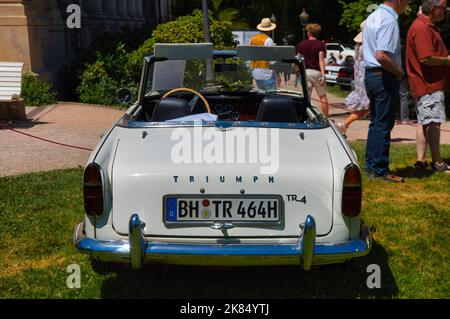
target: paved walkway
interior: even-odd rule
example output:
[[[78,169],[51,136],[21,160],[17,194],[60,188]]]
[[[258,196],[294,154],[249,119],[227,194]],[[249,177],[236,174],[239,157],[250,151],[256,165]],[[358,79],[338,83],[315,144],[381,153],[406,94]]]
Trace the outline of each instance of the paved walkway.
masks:
[[[27,117],[32,121],[14,124],[12,127],[25,133],[56,141],[61,143],[74,145],[92,149],[97,143],[101,136],[124,111],[110,108],[74,103],[59,103],[59,104],[43,108],[27,108]],[[84,166],[90,154],[89,151],[75,149],[52,144],[16,133],[9,130],[0,130],[0,176],[7,176],[39,171],[43,171]]]
[[[122,115],[124,111],[111,108],[75,103],[60,103],[49,107],[35,108],[27,108],[27,116],[31,121],[16,124],[12,127],[25,133],[34,135],[61,143],[73,145],[91,149],[95,146],[103,133],[110,128],[113,122]],[[0,130],[0,176],[7,176],[33,172],[84,166],[90,154],[89,151],[70,148],[35,139],[7,130]],[[415,126],[398,125],[394,128],[392,136],[394,142],[415,142]],[[349,141],[366,140],[369,121],[363,120],[354,123],[348,130]],[[331,107],[331,118],[338,122],[343,120],[347,114],[345,110],[339,108]],[[442,135],[442,143],[450,144],[450,121],[442,127],[446,130]],[[329,103],[334,104],[341,104],[344,99],[329,95]],[[317,96],[313,95],[312,99],[317,99]]]

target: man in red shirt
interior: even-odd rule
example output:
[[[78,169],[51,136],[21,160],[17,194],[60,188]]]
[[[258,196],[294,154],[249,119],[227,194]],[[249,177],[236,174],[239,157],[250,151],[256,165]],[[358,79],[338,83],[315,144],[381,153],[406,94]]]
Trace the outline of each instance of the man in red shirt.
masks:
[[[445,19],[447,10],[447,0],[423,0],[422,9],[422,14],[419,14],[409,30],[407,38],[406,59],[406,67],[412,95],[417,101],[417,108],[418,124],[422,126],[425,138],[422,143],[418,138],[417,149],[419,161],[414,165],[417,166],[427,167],[427,163],[423,160],[425,153],[427,142],[430,147],[432,155],[432,168],[436,171],[450,173],[449,167],[442,159],[440,152],[440,125],[446,121],[445,110],[445,98],[444,91],[446,88],[446,79],[448,75],[450,63],[450,58],[446,47],[434,23]]]
[[[306,27],[308,35],[308,39],[298,44],[296,53],[302,55],[305,61],[306,73],[309,89],[309,97],[311,95],[313,87],[320,99],[322,112],[325,116],[329,116],[329,109],[326,91],[325,72],[325,64],[326,48],[325,43],[317,39],[321,32],[321,26],[318,24],[308,24]]]

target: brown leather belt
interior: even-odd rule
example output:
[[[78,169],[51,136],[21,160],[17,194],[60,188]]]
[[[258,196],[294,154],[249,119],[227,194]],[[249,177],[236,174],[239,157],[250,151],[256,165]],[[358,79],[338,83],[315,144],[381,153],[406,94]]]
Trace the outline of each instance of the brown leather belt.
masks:
[[[378,68],[366,68],[366,71],[370,73],[379,74],[381,74],[382,73],[384,69],[380,67]]]

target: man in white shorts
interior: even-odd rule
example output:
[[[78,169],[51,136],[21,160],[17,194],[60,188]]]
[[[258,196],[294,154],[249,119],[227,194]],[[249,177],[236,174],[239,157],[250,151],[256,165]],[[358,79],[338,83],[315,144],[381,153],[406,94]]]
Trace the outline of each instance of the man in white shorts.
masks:
[[[445,110],[445,98],[444,91],[448,85],[446,80],[449,75],[450,57],[447,49],[434,23],[445,19],[447,10],[447,0],[422,0],[422,14],[419,14],[409,30],[407,38],[406,59],[408,78],[412,94],[417,102],[417,108],[418,124],[422,126],[425,139],[417,142],[418,161],[413,165],[417,168],[426,168],[429,164],[419,157],[423,157],[428,143],[432,154],[431,168],[438,172],[450,173],[450,167],[442,160],[440,149],[440,125],[446,121]]]
[[[311,96],[313,87],[320,99],[322,112],[325,116],[329,116],[329,110],[328,101],[326,93],[325,70],[325,64],[326,48],[325,43],[317,39],[321,32],[321,26],[318,24],[308,24],[306,27],[308,35],[308,39],[298,44],[296,53],[304,57],[305,62],[307,82],[308,81],[309,96]]]

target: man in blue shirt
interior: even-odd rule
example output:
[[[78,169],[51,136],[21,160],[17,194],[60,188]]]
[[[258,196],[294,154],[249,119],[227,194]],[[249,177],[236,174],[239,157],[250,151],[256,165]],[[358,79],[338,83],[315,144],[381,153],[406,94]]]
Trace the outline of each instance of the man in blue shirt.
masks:
[[[365,80],[366,91],[370,101],[371,116],[366,149],[366,165],[365,169],[368,176],[372,178],[378,178],[392,182],[404,182],[403,178],[391,174],[389,170],[389,157],[391,133],[395,122],[395,110],[399,97],[399,90],[400,82],[405,75],[401,67],[402,63],[398,16],[406,11],[410,0],[387,0],[367,18],[366,24],[363,33],[363,54],[366,71]]]

